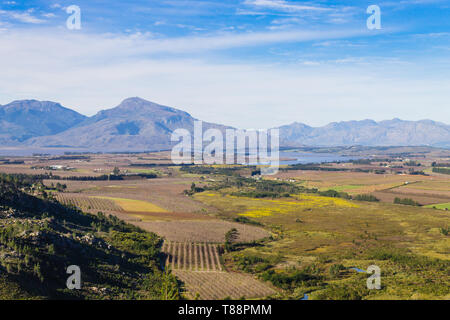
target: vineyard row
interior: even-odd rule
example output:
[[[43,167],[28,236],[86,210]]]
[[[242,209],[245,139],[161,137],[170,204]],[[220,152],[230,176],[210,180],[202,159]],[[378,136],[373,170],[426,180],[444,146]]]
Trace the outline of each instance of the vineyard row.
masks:
[[[177,242],[165,241],[163,247],[163,252],[167,253],[166,266],[174,270],[208,271],[222,271],[222,266],[220,262],[218,249],[217,245],[205,243]]]

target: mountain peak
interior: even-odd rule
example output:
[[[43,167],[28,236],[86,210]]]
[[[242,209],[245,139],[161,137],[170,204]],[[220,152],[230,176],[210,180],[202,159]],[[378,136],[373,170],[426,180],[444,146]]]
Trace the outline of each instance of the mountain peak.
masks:
[[[168,149],[172,146],[171,133],[177,129],[182,128],[193,132],[195,119],[185,112],[181,110],[157,104],[138,97],[124,99],[118,106],[111,109],[101,111],[79,124],[60,134],[30,139],[24,144],[42,147],[52,147],[59,146],[81,148],[100,151],[134,151]],[[224,130],[225,126],[204,122],[204,129],[213,128]]]
[[[62,107],[59,103],[50,101],[28,100],[16,100],[8,104],[2,106],[2,109],[6,112],[14,110],[14,111],[27,110],[32,110],[44,112],[53,110],[58,109],[64,109],[69,110],[69,109]]]
[[[130,97],[125,99],[118,105],[120,106],[137,105],[154,104],[156,104],[152,102],[139,97]]]
[[[164,106],[154,102],[149,101],[139,97],[131,97],[124,100],[116,107],[106,111],[110,111],[114,110],[118,112],[122,112],[124,111],[129,112],[146,113],[144,114],[151,113],[170,113],[174,114],[179,113],[188,114],[183,111],[170,107]]]
[[[23,141],[31,137],[56,134],[66,130],[83,121],[86,117],[70,109],[63,107],[58,103],[49,101],[27,100],[17,100],[5,105],[1,106],[0,111],[0,121],[3,125],[0,129],[0,134],[3,138],[0,142],[5,144],[14,143],[14,141]]]

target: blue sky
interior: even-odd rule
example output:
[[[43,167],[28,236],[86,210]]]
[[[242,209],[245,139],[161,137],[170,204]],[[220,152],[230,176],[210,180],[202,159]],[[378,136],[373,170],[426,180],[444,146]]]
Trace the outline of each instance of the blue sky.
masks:
[[[203,120],[223,123],[243,128],[264,128],[296,121],[318,126],[333,121],[367,119],[383,120],[396,117],[413,120],[428,118],[450,123],[450,5],[448,1],[433,0],[389,1],[297,1],[292,0],[166,1],[0,1],[0,105],[17,99],[32,98],[57,101],[84,114],[92,115],[101,109],[113,107],[126,97],[138,96],[163,104],[178,107]],[[72,4],[81,8],[81,30],[67,30],[66,21],[69,16],[65,9]],[[368,5],[378,5],[381,10],[381,30],[367,30]]]

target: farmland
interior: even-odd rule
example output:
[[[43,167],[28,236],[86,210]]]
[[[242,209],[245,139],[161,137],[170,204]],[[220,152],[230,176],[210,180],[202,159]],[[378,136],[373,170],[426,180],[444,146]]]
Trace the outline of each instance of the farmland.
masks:
[[[67,205],[71,205],[79,208],[83,210],[104,211],[102,212],[117,211],[124,211],[123,208],[118,205],[113,201],[109,199],[103,198],[98,198],[85,196],[81,196],[77,194],[60,193],[56,195],[56,199],[63,204]]]
[[[182,242],[187,241],[204,242],[219,243],[223,243],[225,239],[225,233],[235,227],[239,232],[239,236],[238,240],[244,242],[257,240],[263,238],[268,237],[270,233],[259,227],[245,225],[234,222],[225,221],[217,219],[208,219],[206,220],[190,220],[168,221],[143,221],[136,223],[140,227],[150,231],[156,231],[170,241],[178,241]]]
[[[366,194],[372,194],[384,202],[392,203],[395,197],[412,198],[424,205],[436,203],[444,203],[450,201],[450,181],[447,175],[433,174],[424,176],[420,175],[396,174],[380,174],[357,172],[327,172],[315,171],[311,172],[299,171],[280,172],[275,178],[282,179],[293,179],[300,185],[310,188],[316,188],[320,190],[335,190],[339,192],[345,192],[351,195]]]
[[[163,252],[167,253],[166,267],[175,270],[207,271],[222,271],[222,267],[220,262],[218,249],[217,245],[205,243],[198,243],[186,242],[182,243],[176,242],[166,241],[163,246]]]
[[[117,206],[122,209],[129,212],[166,212],[166,210],[153,204],[149,202],[138,200],[122,198],[108,197],[102,197],[98,196],[92,198],[97,199],[111,201]]]
[[[215,196],[198,194],[196,198],[219,207],[225,216],[244,215],[271,228],[277,235],[263,246],[250,247],[224,256],[225,262],[239,270],[245,270],[270,280],[269,269],[288,277],[296,272],[305,272],[305,278],[320,279],[316,281],[303,281],[292,288],[284,286],[294,296],[300,297],[306,292],[313,298],[340,298],[330,292],[324,283],[331,281],[338,291],[355,292],[355,296],[367,299],[400,298],[429,298],[433,296],[443,299],[449,299],[448,284],[450,280],[449,276],[450,244],[448,237],[439,232],[440,228],[447,228],[450,218],[443,211],[379,203],[368,203],[352,201],[350,205],[345,202],[337,203],[329,201],[325,198],[321,202],[311,201],[309,197],[299,197],[295,200],[286,200],[275,207],[271,201],[246,198],[235,199],[217,194]],[[359,274],[350,270],[351,266],[364,269],[374,263],[384,270],[384,289],[377,292],[372,292],[356,285]],[[396,262],[384,259],[384,255],[401,256],[406,262]],[[429,268],[417,269],[408,263],[430,265]],[[336,275],[329,276],[334,266],[340,266]],[[426,281],[436,282],[427,289]],[[255,200],[259,203],[261,207],[255,207]],[[250,266],[244,261],[254,261]],[[416,282],[414,286],[407,285],[412,282]]]
[[[173,272],[184,284],[186,288],[186,295],[191,298],[210,299],[222,299],[226,298],[239,299],[243,297],[250,298],[262,298],[277,293],[271,286],[255,279],[251,276],[239,273],[230,273],[224,271],[219,258],[219,249],[217,245],[205,243],[179,242],[174,242],[166,241],[163,246],[163,252],[167,253],[166,264],[166,268],[170,268]]]
[[[180,270],[176,270],[174,273],[180,280],[186,284],[186,293],[189,298],[193,299],[197,298],[204,299],[224,299],[229,298],[234,299],[257,298],[264,298],[272,295],[277,292],[269,286],[264,284],[248,275],[237,273],[218,272],[214,271],[210,272],[189,272]]]
[[[78,159],[39,156],[19,158],[23,160],[0,165],[0,172],[40,176],[43,181],[34,184],[29,191],[90,213],[111,215],[163,238],[164,268],[173,272],[182,283],[184,297],[191,299],[257,298],[300,299],[306,294],[312,299],[450,299],[449,282],[450,241],[446,231],[449,227],[450,175],[433,172],[431,163],[448,163],[450,155],[442,151],[420,157],[421,166],[412,166],[406,159],[377,154],[382,160],[372,162],[323,164],[318,169],[282,167],[276,176],[251,177],[254,168],[237,166],[204,166],[182,167],[172,165],[167,153],[91,155]],[[373,263],[382,269],[382,290],[369,290],[364,286],[367,275],[356,272],[351,268],[365,269]],[[226,245],[226,234],[236,229],[235,239]],[[418,207],[393,203],[397,197],[407,203],[419,203]],[[55,165],[66,166],[67,170],[48,170]],[[149,178],[137,174],[150,174]]]

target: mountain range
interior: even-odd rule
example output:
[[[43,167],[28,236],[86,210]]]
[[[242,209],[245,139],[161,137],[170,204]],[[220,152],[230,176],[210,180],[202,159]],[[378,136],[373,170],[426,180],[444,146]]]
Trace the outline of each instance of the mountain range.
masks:
[[[27,100],[15,101],[0,107],[0,147],[47,148],[79,148],[91,151],[136,151],[168,149],[171,145],[170,136],[175,129],[183,128],[192,133],[195,119],[188,113],[178,109],[161,105],[137,97],[125,99],[115,108],[100,111],[90,118],[62,106],[58,103],[47,101]],[[280,145],[286,147],[315,146],[428,146],[450,148],[450,125],[430,120],[408,121],[394,119],[378,122],[371,120],[334,122],[322,127],[313,127],[297,122],[280,127]],[[218,124],[203,122],[203,129],[215,128],[224,131],[228,126]]]
[[[406,121],[395,118],[396,119],[377,122],[373,120],[352,121],[334,122],[322,127],[311,127],[301,123],[295,123],[280,127],[280,144],[284,146],[395,146],[426,146],[441,147],[445,148],[450,147],[450,125],[430,120],[410,121]]]

